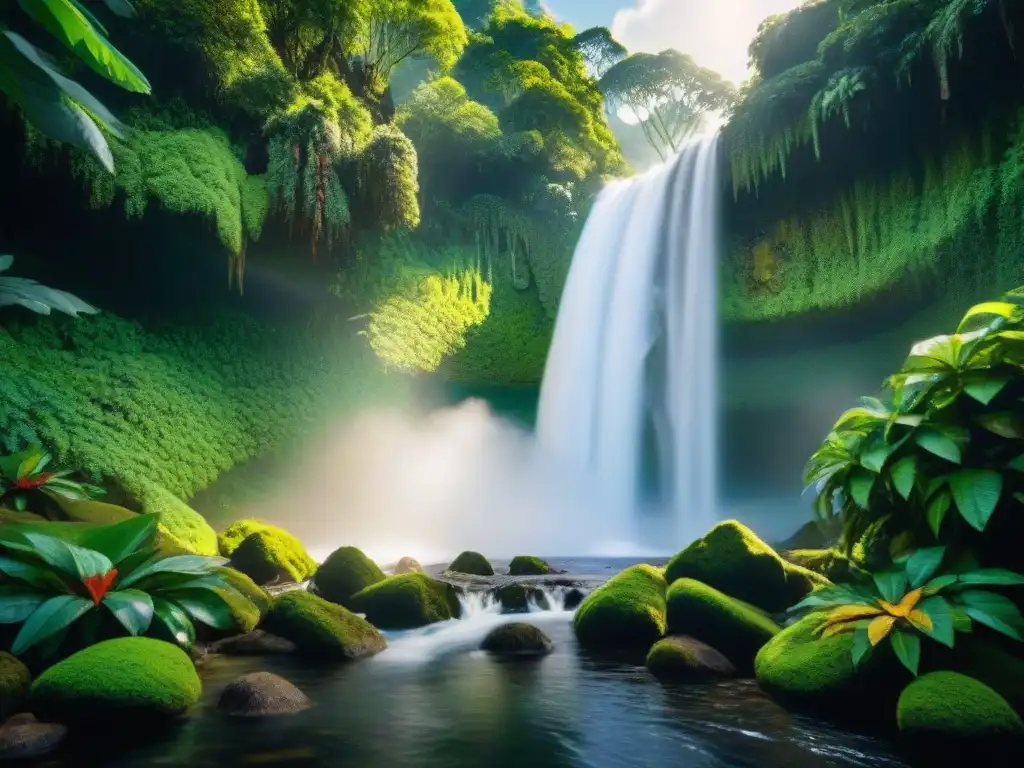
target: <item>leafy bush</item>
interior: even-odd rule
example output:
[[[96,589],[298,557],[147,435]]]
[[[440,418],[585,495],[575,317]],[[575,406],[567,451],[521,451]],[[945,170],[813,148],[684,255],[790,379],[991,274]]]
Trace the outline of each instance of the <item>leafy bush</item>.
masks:
[[[193,555],[166,555],[154,546],[158,523],[154,516],[142,515],[114,525],[89,529],[76,545],[42,532],[39,527],[11,525],[0,534],[0,623],[22,625],[10,649],[16,656],[37,645],[44,656],[54,655],[72,626],[81,630],[85,646],[98,641],[102,632],[111,628],[117,634],[144,635],[152,630],[187,648],[195,641],[195,620],[221,631],[234,626],[229,601],[242,597],[218,570],[225,560]]]
[[[842,584],[818,590],[790,609],[795,613],[828,611],[827,617],[815,631],[825,637],[845,632],[855,632],[851,655],[855,666],[859,664],[872,649],[888,638],[897,657],[913,674],[917,674],[921,651],[921,634],[952,649],[956,632],[970,632],[973,621],[1024,643],[1024,618],[1016,605],[1003,595],[980,587],[1024,585],[1024,576],[1001,569],[965,569],[940,572],[947,551],[944,546],[917,550],[892,569],[874,573],[871,583]]]
[[[816,515],[825,521],[839,515],[843,523],[842,543],[848,552],[867,532],[880,530],[899,547],[958,541],[974,532],[984,532],[1000,507],[1009,515],[1020,515],[1017,505],[1024,501],[1024,424],[1018,405],[1024,386],[1020,365],[1024,364],[1024,302],[1021,297],[1010,293],[1004,300],[977,305],[967,312],[955,334],[932,338],[915,344],[901,369],[887,380],[887,399],[865,398],[860,406],[844,413],[808,464],[805,479],[817,488]]]
[[[51,464],[52,456],[37,445],[26,450],[0,457],[0,506],[12,504],[18,512],[27,510],[31,492],[40,492],[52,496],[74,501],[82,501],[103,493],[102,489],[91,485],[80,483],[70,479],[71,471],[48,472],[44,471]]]

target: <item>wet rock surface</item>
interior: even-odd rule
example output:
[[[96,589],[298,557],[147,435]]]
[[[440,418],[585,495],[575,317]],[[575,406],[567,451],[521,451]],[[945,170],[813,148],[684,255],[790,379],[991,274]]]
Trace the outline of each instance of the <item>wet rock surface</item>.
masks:
[[[310,708],[313,702],[299,689],[289,681],[277,675],[267,672],[255,672],[243,676],[230,683],[222,692],[217,706],[219,710],[231,716],[248,717],[258,717],[294,714]]]
[[[43,756],[56,750],[63,741],[67,733],[67,727],[61,724],[38,722],[32,714],[23,713],[12,716],[0,728],[0,764],[6,765],[8,760],[18,760]]]

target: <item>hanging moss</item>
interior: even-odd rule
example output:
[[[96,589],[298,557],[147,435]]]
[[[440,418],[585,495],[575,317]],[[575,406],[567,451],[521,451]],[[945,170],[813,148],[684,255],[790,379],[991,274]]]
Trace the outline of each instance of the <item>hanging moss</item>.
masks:
[[[376,127],[359,161],[359,177],[361,192],[374,211],[380,225],[385,229],[399,228],[414,229],[419,226],[420,220],[418,165],[416,150],[412,143],[397,126],[388,124]]]

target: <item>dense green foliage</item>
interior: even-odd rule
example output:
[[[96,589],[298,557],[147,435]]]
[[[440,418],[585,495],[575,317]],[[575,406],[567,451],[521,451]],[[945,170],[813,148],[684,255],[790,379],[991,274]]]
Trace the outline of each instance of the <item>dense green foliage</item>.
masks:
[[[867,397],[861,406],[845,412],[807,466],[807,482],[817,490],[816,515],[825,520],[839,515],[843,524],[842,542],[848,552],[867,533],[907,549],[941,540],[1017,567],[1021,557],[1004,544],[1019,532],[1022,458],[1020,443],[1024,433],[1016,407],[1024,382],[1019,371],[1024,358],[1024,307],[1018,294],[1008,294],[1006,300],[980,304],[967,311],[955,334],[935,337],[915,344],[900,370],[886,382],[885,401]]]

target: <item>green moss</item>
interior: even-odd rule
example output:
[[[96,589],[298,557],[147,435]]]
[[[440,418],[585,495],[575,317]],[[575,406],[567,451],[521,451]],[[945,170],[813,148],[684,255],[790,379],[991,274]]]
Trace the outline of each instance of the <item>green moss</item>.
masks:
[[[653,675],[660,678],[694,682],[733,676],[736,671],[732,663],[715,649],[700,643],[688,637],[667,637],[658,641],[651,649],[647,656],[646,665]]]
[[[829,583],[825,578],[804,568],[786,562],[748,528],[735,521],[727,521],[717,525],[707,534],[673,557],[666,567],[666,581],[670,584],[681,578],[691,578],[704,583],[733,597],[773,613],[785,610],[799,601],[817,585]]]
[[[386,647],[386,641],[371,624],[342,607],[307,592],[297,590],[287,592],[275,598],[264,624],[268,630],[295,643],[299,654],[310,658],[328,661],[347,661],[378,653]]]
[[[835,549],[794,549],[779,553],[781,557],[789,563],[802,567],[819,574],[833,582],[849,580],[852,560],[840,551]]]
[[[481,553],[470,551],[466,551],[462,553],[449,565],[447,570],[452,572],[480,576],[491,576],[495,574],[493,568],[487,559]]]
[[[176,716],[198,702],[201,691],[201,683],[192,662],[186,653],[173,644],[147,638],[127,637],[102,642],[78,652],[46,670],[32,685],[30,703],[33,712],[42,719],[69,724],[81,721],[119,720]]]
[[[666,599],[666,619],[668,633],[688,635],[706,643],[721,652],[743,673],[751,673],[755,656],[765,643],[780,631],[780,627],[760,609],[729,596],[701,582],[685,578],[674,581],[668,589]]]
[[[765,644],[755,658],[755,673],[759,686],[788,709],[822,715],[847,715],[863,718],[877,717],[888,718],[894,710],[897,694],[911,676],[893,657],[887,644],[880,646],[855,669],[851,655],[853,633],[844,633],[825,638],[818,637],[815,632],[825,620],[824,614],[812,614],[785,628]]]
[[[915,746],[924,750],[930,755],[948,758],[958,750],[963,749],[976,755],[978,748],[998,758],[998,753],[989,752],[997,747],[1006,748],[1009,742],[1024,742],[1024,725],[1020,717],[998,693],[984,683],[958,673],[949,671],[937,671],[919,677],[904,689],[898,700],[897,720],[901,735]]]
[[[28,694],[31,682],[31,675],[27,667],[15,657],[8,653],[0,651],[0,724],[4,721],[6,717],[18,711],[26,699]]]
[[[461,609],[455,589],[450,585],[431,578],[423,574],[406,574],[386,578],[365,588],[351,597],[352,610],[363,613],[371,624],[384,630],[397,630],[417,628],[433,623],[460,617]]]
[[[507,656],[541,656],[550,653],[553,648],[552,642],[542,630],[537,627],[526,623],[516,622],[499,626],[490,631],[485,637],[481,645],[482,650],[492,653]]]
[[[496,597],[501,604],[503,612],[508,613],[523,613],[528,611],[529,607],[529,591],[521,584],[508,584],[497,590]]]
[[[220,575],[235,591],[220,590],[230,610],[234,625],[229,634],[245,634],[257,628],[270,608],[271,602],[270,595],[245,574],[231,567],[226,567],[219,570]]]
[[[304,581],[315,571],[316,564],[308,554],[298,539],[279,529],[268,528],[251,534],[235,549],[231,556],[231,566],[245,574],[258,584],[268,584],[277,580],[296,583]]]
[[[626,569],[592,592],[584,599],[574,616],[573,625],[581,646],[594,649],[623,650],[647,649],[664,634],[666,625],[665,580],[660,570],[650,565],[637,565]]]
[[[552,568],[547,562],[540,558],[531,556],[517,556],[512,559],[509,568],[509,575],[514,576],[521,576],[544,575],[552,572]]]
[[[947,669],[969,676],[991,687],[1007,700],[1019,712],[1024,712],[1024,658],[1010,653],[980,633],[958,636],[953,650],[929,648],[940,652],[933,660],[926,655],[921,666],[929,671]]]
[[[351,608],[350,602],[353,595],[385,579],[383,571],[359,549],[354,547],[342,547],[332,552],[315,573],[314,581],[316,593],[332,602]]]
[[[157,515],[159,522],[158,528],[161,538],[171,544],[191,553],[206,556],[214,556],[218,555],[217,534],[201,515],[167,490],[155,484],[146,484],[142,497],[143,513]]]

